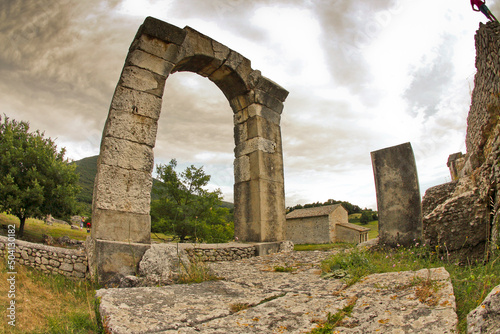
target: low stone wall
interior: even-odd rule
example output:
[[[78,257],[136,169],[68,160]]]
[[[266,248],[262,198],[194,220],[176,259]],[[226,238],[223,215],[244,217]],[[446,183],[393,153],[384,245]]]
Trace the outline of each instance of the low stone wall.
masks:
[[[85,252],[82,250],[69,249],[44,245],[20,240],[16,240],[16,248],[15,250],[16,264],[19,264],[32,267],[47,273],[57,273],[68,277],[79,278],[85,278],[88,274],[88,266]],[[5,256],[7,251],[8,238],[0,235],[0,255]]]
[[[189,258],[204,262],[232,261],[241,259],[250,258],[256,256],[256,247],[253,245],[243,245],[239,246],[230,247],[226,246],[218,248],[210,247],[206,247],[200,248],[196,247],[190,248],[185,248],[186,254],[187,252]]]

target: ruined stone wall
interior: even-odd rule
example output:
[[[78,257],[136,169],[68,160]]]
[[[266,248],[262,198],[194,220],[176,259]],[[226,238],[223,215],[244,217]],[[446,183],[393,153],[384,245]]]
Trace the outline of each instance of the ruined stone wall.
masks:
[[[188,248],[184,250],[187,252],[189,258],[192,259],[204,262],[234,261],[242,259],[249,258],[256,256],[256,247],[252,245],[247,246],[235,247],[208,248]]]
[[[500,24],[493,23],[481,24],[475,36],[476,52],[476,66],[477,70],[468,119],[466,140],[467,152],[461,159],[460,163],[449,166],[452,176],[456,181],[428,189],[422,202],[424,219],[424,240],[432,246],[438,246],[460,261],[479,260],[497,248],[499,236],[500,170],[500,124],[499,120],[500,110]]]
[[[471,106],[467,121],[468,126],[467,129],[466,141],[467,153],[476,155],[475,160],[469,157],[470,167],[469,172],[484,163],[489,153],[485,148],[486,143],[491,136],[491,132],[498,121],[498,112],[500,92],[500,63],[499,59],[500,41],[500,25],[497,23],[489,23],[485,25],[481,24],[475,36],[476,56],[476,67],[477,71],[474,82],[474,89],[472,97]]]
[[[15,252],[16,260],[16,264],[28,266],[42,271],[46,273],[55,273],[74,278],[85,278],[88,274],[88,267],[86,255],[83,250],[69,249],[27,242],[22,240],[16,240],[16,248]],[[7,250],[8,238],[0,235],[0,254],[5,257]]]

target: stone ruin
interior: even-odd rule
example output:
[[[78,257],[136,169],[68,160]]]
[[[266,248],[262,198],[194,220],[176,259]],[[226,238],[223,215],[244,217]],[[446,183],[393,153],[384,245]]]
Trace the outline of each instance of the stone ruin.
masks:
[[[285,214],[283,165],[280,119],[287,91],[251,68],[251,61],[229,48],[189,27],[182,29],[148,16],[138,31],[132,43],[113,97],[103,133],[93,195],[93,226],[91,236],[87,242],[90,273],[103,284],[117,283],[121,278],[135,273],[137,266],[143,255],[150,246],[150,194],[152,185],[153,155],[165,81],[172,72],[188,71],[206,77],[217,85],[225,95],[234,113],[234,127],[235,153],[234,170],[235,234],[241,241],[262,242],[283,241]]]
[[[153,155],[165,81],[172,72],[189,71],[206,77],[217,85],[225,95],[234,113],[235,234],[243,241],[262,242],[284,241],[285,214],[283,164],[280,124],[281,113],[288,92],[250,67],[250,61],[236,52],[189,27],[181,29],[148,16],[140,28],[132,44],[112,100],[102,139],[93,199],[93,230],[87,244],[90,273],[103,284],[118,282],[121,278],[135,273],[139,262],[150,245],[150,194],[152,183]],[[379,209],[381,241],[390,245],[399,243],[406,245],[423,236],[425,242],[432,246],[441,246],[446,253],[461,259],[479,259],[497,248],[499,235],[500,167],[498,160],[500,152],[500,68],[498,56],[500,27],[495,23],[482,24],[476,35],[476,74],[466,138],[467,154],[452,154],[448,161],[453,182],[428,189],[421,203],[413,198],[419,193],[414,157],[409,143],[372,153]],[[391,207],[391,195],[397,196],[404,209],[393,211]],[[398,174],[402,182],[390,183],[396,179],[386,177]],[[388,195],[398,189],[397,194]]]
[[[448,163],[452,180],[451,182],[428,189],[422,201],[423,219],[423,233],[425,242],[432,246],[436,246],[454,261],[463,262],[481,260],[498,249],[499,243],[500,172],[500,61],[499,57],[500,43],[500,25],[496,23],[481,24],[475,36],[477,74],[476,72],[470,110],[467,121],[466,148],[468,153],[464,154],[460,152],[450,155]]]
[[[414,244],[416,240],[420,240],[422,235],[422,217],[420,193],[416,163],[412,148],[410,143],[405,143],[400,145],[387,148],[372,152],[371,155],[376,187],[378,216],[379,216],[379,237],[380,243],[392,247],[396,247],[400,245],[407,246]]]

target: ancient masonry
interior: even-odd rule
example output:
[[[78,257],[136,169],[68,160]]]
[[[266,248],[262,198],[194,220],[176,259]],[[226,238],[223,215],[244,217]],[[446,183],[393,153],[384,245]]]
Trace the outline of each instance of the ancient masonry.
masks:
[[[223,247],[201,248],[186,248],[185,250],[190,260],[205,262],[232,261],[250,258],[256,256],[256,247],[253,245],[244,245],[237,247]]]
[[[414,154],[410,143],[403,144],[371,152],[371,155],[376,187],[378,213],[379,217],[379,237],[381,243],[394,247],[401,245],[408,246],[414,244],[416,240],[420,241],[422,234],[422,216],[419,183]]]
[[[428,189],[422,201],[423,210],[424,237],[429,244],[440,247],[453,257],[461,261],[481,259],[491,251],[496,251],[499,242],[500,170],[500,60],[499,56],[500,44],[500,25],[496,23],[481,24],[475,36],[476,50],[476,73],[472,98],[468,119],[466,142],[467,154],[460,153],[452,154],[447,161],[453,182]]]
[[[55,273],[74,278],[84,278],[88,275],[86,254],[83,250],[69,249],[58,247],[54,247],[40,244],[27,242],[22,240],[16,240],[16,253],[15,251],[16,260],[19,264],[35,268],[47,273]],[[0,235],[0,254],[5,257],[7,250],[8,238]]]
[[[93,198],[92,236],[88,241],[90,273],[102,283],[118,282],[120,278],[134,273],[138,263],[150,244],[150,193],[152,184],[153,154],[165,82],[170,73],[182,71],[194,72],[214,82],[225,95],[234,113],[234,125],[235,155],[234,168],[235,234],[241,241],[266,242],[283,241],[285,216],[283,164],[280,121],[283,104],[288,92],[252,68],[249,60],[238,53],[189,27],[182,29],[148,16],[140,28],[132,44],[112,100],[102,139]]]

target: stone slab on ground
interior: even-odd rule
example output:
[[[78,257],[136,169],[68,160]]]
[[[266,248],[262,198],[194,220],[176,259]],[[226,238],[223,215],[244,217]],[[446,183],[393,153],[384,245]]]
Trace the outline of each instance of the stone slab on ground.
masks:
[[[211,267],[223,280],[187,285],[174,285],[154,288],[102,289],[96,293],[101,299],[100,312],[110,333],[308,333],[326,319],[329,313],[333,314],[350,303],[355,303],[351,315],[335,330],[339,333],[453,333],[456,327],[455,300],[448,273],[442,268],[410,272],[388,273],[371,275],[349,288],[341,280],[320,278],[320,262],[332,252],[293,252],[275,254],[230,262],[211,263]],[[274,272],[275,266],[294,267],[292,272]]]
[[[468,334],[493,333],[500,333],[500,285],[495,287],[478,307],[469,313],[467,317],[468,329]]]

